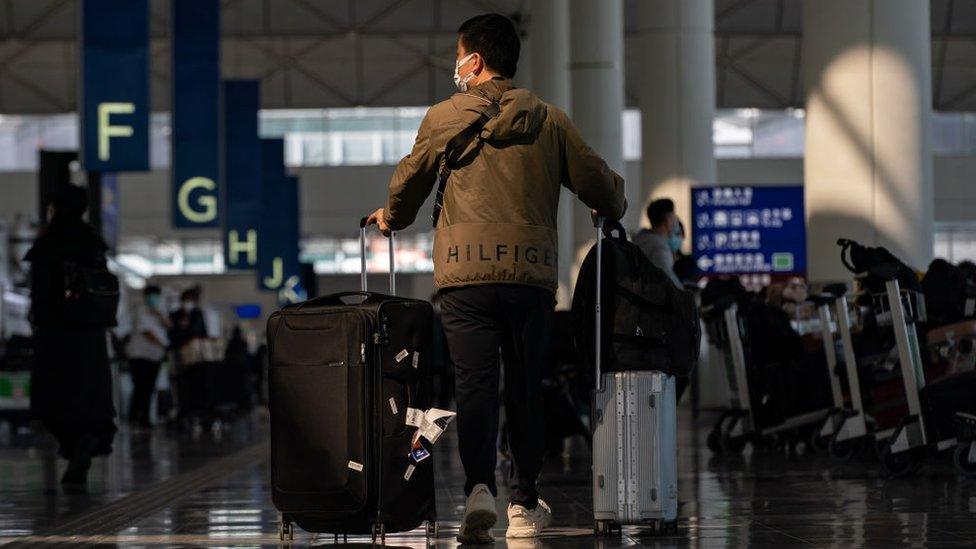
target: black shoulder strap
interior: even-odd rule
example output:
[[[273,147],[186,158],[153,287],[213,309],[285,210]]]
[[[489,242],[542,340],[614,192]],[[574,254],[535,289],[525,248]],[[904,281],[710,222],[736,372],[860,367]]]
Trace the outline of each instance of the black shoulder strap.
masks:
[[[438,175],[438,187],[431,218],[433,227],[436,228],[443,205],[443,199],[448,179],[452,170],[457,166],[464,152],[472,141],[490,120],[498,115],[501,107],[497,101],[491,101],[481,113],[478,118],[449,140],[445,148],[445,154]]]

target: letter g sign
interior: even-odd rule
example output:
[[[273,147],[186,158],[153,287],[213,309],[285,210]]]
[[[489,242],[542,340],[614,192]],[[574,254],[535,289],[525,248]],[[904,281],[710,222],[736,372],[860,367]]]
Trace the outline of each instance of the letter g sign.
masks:
[[[195,223],[207,223],[216,219],[217,213],[217,197],[211,192],[206,192],[197,197],[195,204],[191,204],[190,199],[191,193],[195,190],[212,191],[216,190],[216,185],[212,179],[200,176],[185,180],[180,186],[177,197],[179,212],[189,221]]]

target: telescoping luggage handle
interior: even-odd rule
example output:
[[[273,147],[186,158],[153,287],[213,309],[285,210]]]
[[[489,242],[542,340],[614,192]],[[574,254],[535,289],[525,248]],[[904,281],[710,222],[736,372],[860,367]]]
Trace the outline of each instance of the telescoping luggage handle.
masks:
[[[602,286],[602,259],[603,233],[604,217],[595,217],[594,224],[597,230],[596,249],[596,269],[595,298],[595,355],[596,391],[600,391],[602,383],[601,379],[602,375],[601,369],[602,365],[602,348],[601,344],[602,330],[601,314]]]
[[[360,240],[361,262],[361,288],[362,292],[367,292],[366,236],[367,226],[367,217],[362,217],[360,223]],[[390,295],[396,295],[396,276],[395,253],[395,231],[391,231],[389,238],[389,263],[390,267],[389,278],[389,287]]]

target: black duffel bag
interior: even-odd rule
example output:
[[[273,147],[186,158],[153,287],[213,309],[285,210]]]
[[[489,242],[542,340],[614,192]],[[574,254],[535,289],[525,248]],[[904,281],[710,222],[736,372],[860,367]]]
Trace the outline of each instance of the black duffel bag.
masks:
[[[656,370],[677,376],[688,376],[697,362],[701,335],[698,310],[692,293],[675,286],[668,276],[648,259],[639,247],[628,241],[620,222],[606,222],[612,227],[611,234],[603,240],[601,304],[602,308],[602,371]],[[596,245],[588,253],[582,264],[573,297],[572,310],[576,346],[588,369],[594,366],[596,263]]]

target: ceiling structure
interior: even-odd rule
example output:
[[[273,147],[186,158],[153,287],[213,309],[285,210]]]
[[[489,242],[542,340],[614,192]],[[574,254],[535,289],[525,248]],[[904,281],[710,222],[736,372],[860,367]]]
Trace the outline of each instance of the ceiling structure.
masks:
[[[466,18],[489,10],[512,16],[530,41],[531,0],[222,0],[222,70],[225,78],[259,78],[262,82],[262,103],[265,108],[303,108],[428,105],[451,93],[456,27]],[[718,108],[784,108],[802,106],[802,0],[715,0],[716,91]],[[77,0],[0,0],[0,114],[74,112],[77,92]],[[931,0],[933,103],[937,110],[976,111],[976,0]],[[169,109],[169,0],[151,0],[151,86],[154,111]],[[636,34],[628,27],[625,42],[625,74],[637,74],[641,60]],[[627,105],[637,105],[637,79],[627,78]],[[636,0],[625,0],[626,14],[636,13]]]

